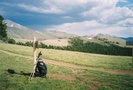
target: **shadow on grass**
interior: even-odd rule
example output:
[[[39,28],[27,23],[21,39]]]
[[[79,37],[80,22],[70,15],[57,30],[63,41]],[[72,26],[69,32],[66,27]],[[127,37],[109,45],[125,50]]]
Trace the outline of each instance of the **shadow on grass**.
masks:
[[[20,71],[20,73],[16,73],[15,70],[11,69],[10,69],[6,70],[6,71],[11,74],[15,74],[27,76],[30,76],[31,73],[25,73],[24,71]]]
[[[25,73],[24,71],[20,71],[20,73],[16,73],[13,69],[10,69],[6,70],[6,71],[11,74],[15,74],[27,76],[31,76],[31,73]],[[37,72],[35,76],[33,76],[34,78],[37,77],[47,78],[45,74],[45,76],[40,76],[39,72],[38,74]],[[33,74],[33,73],[32,72],[32,74]]]

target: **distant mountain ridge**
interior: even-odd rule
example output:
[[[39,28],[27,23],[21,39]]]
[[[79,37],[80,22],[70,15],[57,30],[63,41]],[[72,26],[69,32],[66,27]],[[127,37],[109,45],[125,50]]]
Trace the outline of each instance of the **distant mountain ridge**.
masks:
[[[10,20],[5,20],[4,20],[6,24],[7,22],[7,31],[8,37],[12,38],[21,39],[31,39],[29,40],[33,39],[34,35],[37,39],[42,40],[51,39],[66,38],[71,38],[79,35],[70,34],[63,32],[55,30],[53,31],[37,31],[33,30],[21,25]],[[92,38],[97,36],[100,37],[104,37],[105,35],[105,38],[111,37],[115,39],[116,38],[128,41],[133,41],[133,37],[128,37],[128,38],[113,36],[106,34],[98,33],[100,34],[94,35],[90,35],[90,36],[88,35],[82,36],[89,39],[93,39]]]
[[[82,37],[91,38],[95,37],[99,36],[97,37],[105,36],[109,36],[120,39],[128,41],[133,41],[133,37],[125,37],[127,38],[123,37],[111,36],[112,35],[99,33],[95,35],[89,35],[91,36],[86,35]]]
[[[10,20],[5,20],[5,22],[6,22],[8,27],[12,27],[20,29],[28,29],[28,28],[17,23]]]
[[[123,37],[112,36],[112,37],[118,38],[128,41],[133,41],[133,37],[125,37],[127,38]],[[110,36],[112,35],[110,35],[100,33],[95,36]]]
[[[77,35],[72,34],[64,33],[66,32],[54,31],[37,31],[33,30],[21,25],[10,20],[4,20],[5,23],[7,23],[7,31],[8,37],[12,38],[23,39],[33,39],[34,35],[37,39],[43,39],[41,40],[46,39],[61,38],[68,38],[76,36]]]
[[[133,41],[133,37],[129,37],[125,38],[122,37],[121,39],[128,41]]]

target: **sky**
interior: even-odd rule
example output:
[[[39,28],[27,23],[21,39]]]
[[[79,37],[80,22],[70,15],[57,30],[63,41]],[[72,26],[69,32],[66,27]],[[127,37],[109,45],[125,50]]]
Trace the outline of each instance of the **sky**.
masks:
[[[0,0],[0,13],[4,18],[5,20],[8,19],[15,22],[34,30],[56,30],[68,33],[79,35],[81,36],[86,35],[95,35],[99,33],[107,34],[122,37],[133,37],[133,0]]]

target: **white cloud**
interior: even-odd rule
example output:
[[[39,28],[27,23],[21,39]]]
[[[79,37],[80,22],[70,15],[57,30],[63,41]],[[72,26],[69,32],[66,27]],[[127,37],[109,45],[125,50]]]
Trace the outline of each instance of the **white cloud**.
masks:
[[[32,5],[18,4],[18,6],[26,10],[34,12],[43,13],[63,13],[63,11],[57,8],[59,7],[52,5],[51,7],[47,8],[41,7],[37,7]]]
[[[58,6],[52,4],[49,6],[46,5],[45,7],[45,4],[43,4],[37,3],[36,5],[32,5],[32,2],[31,4],[17,3],[12,3],[2,2],[4,3],[0,3],[0,4],[4,5],[8,7],[15,7],[23,9],[31,12],[42,13],[57,13],[55,14],[59,13],[63,13],[65,11],[62,11],[62,10],[58,8]]]
[[[67,19],[71,19],[73,17],[68,16],[64,16],[61,18]]]
[[[9,6],[14,6],[12,4],[5,2],[1,2],[0,4],[2,5]]]
[[[75,9],[79,7],[83,9],[85,11],[80,11],[82,12],[76,14],[80,14],[84,19],[86,19],[85,21],[69,23],[65,23],[60,25],[54,26],[50,28],[47,28],[47,30],[57,30],[65,32],[70,33],[81,35],[85,35],[86,34],[88,35],[101,33],[115,35],[120,35],[127,36],[126,33],[122,33],[125,32],[129,32],[128,35],[132,36],[133,29],[131,28],[129,30],[129,23],[131,27],[132,21],[133,15],[133,11],[127,7],[116,7],[116,5],[118,2],[122,2],[127,3],[127,0],[71,0],[71,2],[68,0],[50,0],[46,2],[50,3],[48,4],[51,5],[51,3],[55,3],[61,10],[70,10]],[[68,19],[72,16],[64,16],[64,18],[68,18]],[[69,7],[67,9],[63,8],[65,7]],[[77,18],[79,18],[78,16]]]
[[[128,2],[128,0],[119,0],[119,2],[129,3]]]
[[[45,0],[44,3],[50,3],[48,4],[52,3],[51,4],[53,3],[57,5],[57,4],[60,5],[65,6],[63,5],[74,6],[79,6],[89,4],[95,3],[100,4],[100,3],[107,4],[107,3],[111,4],[115,4],[119,1],[117,0],[70,0],[72,1],[68,0],[62,0],[64,1],[60,0]]]
[[[132,17],[133,19],[133,11],[130,10],[126,7],[121,7],[123,8],[117,7],[112,9],[104,11],[103,11],[101,16],[103,16],[99,19],[103,22],[106,23],[115,23],[119,22],[119,21],[124,19],[127,18],[131,18]]]
[[[131,3],[125,6],[127,7],[132,10],[133,10],[133,3]]]
[[[54,26],[50,28],[47,28],[47,30],[58,30],[64,32],[75,34],[80,35],[88,35],[101,33],[106,34],[122,36],[128,36],[129,35],[130,37],[133,33],[133,29],[131,26],[130,28],[117,25],[113,26],[115,25],[110,26],[112,25],[102,24],[94,20],[90,21],[77,22],[69,23],[65,23],[60,25]],[[126,33],[124,32],[128,32],[128,34]]]
[[[116,2],[114,3],[113,3],[109,4],[111,3],[99,5],[91,8],[90,10],[86,11],[84,11],[81,15],[86,18],[89,18],[98,20],[102,22],[103,23],[116,23],[120,20],[124,19],[125,18],[129,18],[133,17],[133,11],[126,7],[115,7],[113,6],[117,3]]]
[[[72,1],[68,0],[45,0],[44,3],[45,4],[49,5],[53,4],[53,3],[57,5],[64,6],[64,5],[67,6],[78,6],[82,4],[84,4],[90,1],[88,0],[70,0]]]
[[[50,28],[47,28],[47,30],[58,30],[63,32],[72,33],[74,34],[75,33],[79,35],[84,35],[85,33],[88,34],[86,32],[90,31],[89,32],[91,31],[89,30],[93,30],[97,27],[101,27],[104,26],[99,23],[95,21],[84,21],[82,22],[77,22],[69,23],[65,23],[60,25],[54,26]]]
[[[58,30],[66,32],[75,34],[82,35],[89,34],[87,35],[100,33],[109,34],[116,35],[114,34],[128,36],[126,35],[133,36],[133,35],[130,34],[133,34],[133,7],[132,9],[133,4],[128,2],[128,0],[39,0],[37,1],[33,0],[33,2],[30,0],[28,1],[25,0],[25,3],[2,3],[2,5],[3,5],[11,7],[15,7],[20,8],[24,10],[29,11],[31,11],[27,13],[30,14],[30,12],[35,12],[42,15],[47,13],[51,16],[46,16],[49,21],[49,24],[53,25],[55,24],[58,26],[53,26],[50,28],[44,27],[48,29],[46,30]],[[126,4],[122,6],[124,7],[118,7],[118,2],[120,2],[119,4]],[[43,28],[44,24],[42,27],[36,23],[34,24],[37,25],[38,28],[40,27]],[[63,22],[69,22],[58,25],[57,24]],[[32,2],[30,3],[29,3],[30,1]],[[57,14],[56,15],[56,16],[53,15]],[[45,19],[47,18],[42,18]]]
[[[128,18],[124,20],[118,22],[117,25],[125,27],[133,27],[133,18]]]

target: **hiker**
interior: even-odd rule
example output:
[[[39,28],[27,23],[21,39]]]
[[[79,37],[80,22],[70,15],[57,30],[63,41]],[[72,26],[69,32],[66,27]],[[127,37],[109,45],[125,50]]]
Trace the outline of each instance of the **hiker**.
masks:
[[[46,76],[47,72],[47,66],[46,65],[41,58],[39,58],[35,69],[35,76],[39,76],[42,77]]]

